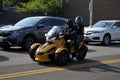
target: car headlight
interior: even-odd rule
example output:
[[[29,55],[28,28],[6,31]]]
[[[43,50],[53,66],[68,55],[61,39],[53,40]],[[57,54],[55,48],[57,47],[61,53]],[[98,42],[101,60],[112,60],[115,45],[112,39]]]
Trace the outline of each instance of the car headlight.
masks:
[[[94,31],[93,34],[99,33],[103,33],[105,31]]]
[[[100,33],[103,33],[105,31],[87,31],[87,35]]]
[[[22,33],[24,31],[22,30],[17,30],[13,31],[10,31],[10,33],[14,34],[18,33]]]

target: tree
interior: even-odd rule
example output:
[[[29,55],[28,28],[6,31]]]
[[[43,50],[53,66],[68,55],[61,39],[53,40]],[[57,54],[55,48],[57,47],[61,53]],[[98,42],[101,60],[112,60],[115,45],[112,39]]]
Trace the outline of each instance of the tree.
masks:
[[[17,10],[18,12],[22,12],[36,14],[44,15],[46,13],[49,15],[55,15],[55,16],[63,14],[62,13],[62,12],[64,4],[66,4],[68,0],[31,0],[27,3],[20,3],[21,6],[18,5],[17,7],[18,9]]]
[[[2,7],[3,3],[2,5],[3,1],[4,0],[0,0],[0,12],[2,11]]]

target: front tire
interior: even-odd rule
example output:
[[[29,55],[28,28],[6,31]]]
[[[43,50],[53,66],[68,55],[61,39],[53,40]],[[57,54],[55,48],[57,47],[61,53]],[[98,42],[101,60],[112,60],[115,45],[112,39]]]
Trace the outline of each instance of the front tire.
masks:
[[[106,34],[103,39],[102,44],[107,46],[111,44],[111,39],[110,35]]]
[[[64,50],[58,53],[55,53],[55,59],[54,60],[57,65],[62,66],[67,65],[70,60],[70,56],[68,51],[66,50]]]
[[[35,60],[35,52],[39,46],[38,44],[37,46],[36,46],[32,49],[30,49],[29,55],[32,60]]]
[[[6,50],[10,49],[10,46],[8,45],[5,45],[1,46],[1,47]]]
[[[10,45],[7,43],[5,43],[1,45],[2,48],[6,50],[10,49]]]
[[[35,39],[33,36],[28,36],[24,38],[22,46],[23,49],[28,51],[29,49],[30,51],[30,46],[35,43],[36,40]]]

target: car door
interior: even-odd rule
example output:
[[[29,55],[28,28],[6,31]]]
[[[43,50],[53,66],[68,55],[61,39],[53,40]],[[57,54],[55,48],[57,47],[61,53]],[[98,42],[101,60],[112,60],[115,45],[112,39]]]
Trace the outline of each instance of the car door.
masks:
[[[38,24],[37,31],[37,37],[39,41],[40,39],[40,42],[45,41],[45,34],[49,31],[48,27],[49,29],[50,25],[49,19],[45,19],[43,20]]]
[[[114,36],[113,34],[115,40],[120,40],[120,22],[116,22],[113,26],[112,28],[114,32]]]

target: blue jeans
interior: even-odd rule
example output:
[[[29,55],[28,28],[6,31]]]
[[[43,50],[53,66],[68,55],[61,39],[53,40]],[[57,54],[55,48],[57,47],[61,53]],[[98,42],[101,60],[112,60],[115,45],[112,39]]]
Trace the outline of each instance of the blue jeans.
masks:
[[[77,38],[76,42],[76,46],[79,46],[80,42],[82,42],[82,37],[83,39],[82,35],[78,35]]]

